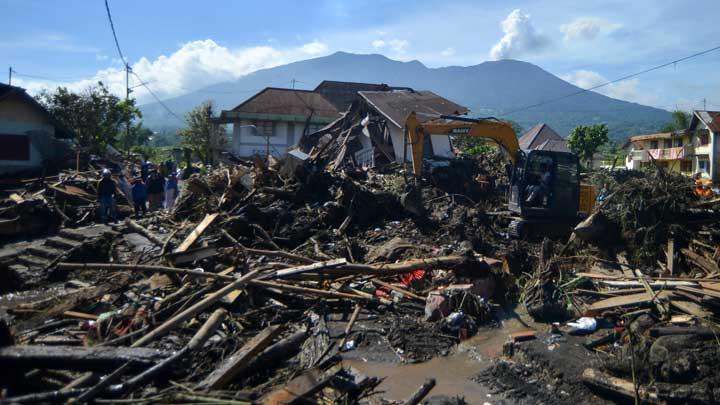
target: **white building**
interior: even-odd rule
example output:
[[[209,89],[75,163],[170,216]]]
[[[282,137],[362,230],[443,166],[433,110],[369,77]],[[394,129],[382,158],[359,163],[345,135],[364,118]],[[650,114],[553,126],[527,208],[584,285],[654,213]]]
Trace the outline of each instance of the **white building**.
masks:
[[[290,149],[294,147],[303,134],[312,133],[339,117],[339,111],[321,95],[312,91],[268,87],[258,93],[231,110],[223,110],[216,123],[233,124],[230,150],[236,157],[251,157],[256,155],[265,156],[268,152],[274,156],[282,156]]]
[[[689,128],[688,128],[692,138],[694,151],[692,157],[693,172],[698,173],[706,173],[714,184],[720,181],[720,138],[720,112],[716,111],[694,111]]]

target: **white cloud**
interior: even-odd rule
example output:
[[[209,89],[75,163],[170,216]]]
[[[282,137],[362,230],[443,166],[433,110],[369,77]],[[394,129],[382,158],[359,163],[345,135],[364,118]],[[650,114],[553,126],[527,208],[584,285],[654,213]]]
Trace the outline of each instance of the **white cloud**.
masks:
[[[382,49],[387,48],[398,54],[405,54],[409,45],[409,41],[397,38],[393,38],[389,39],[377,39],[372,41],[371,44],[375,49]]]
[[[604,19],[595,17],[580,17],[569,23],[561,25],[559,29],[565,34],[564,40],[592,40],[598,37],[601,33],[605,34],[613,31],[619,28],[621,25],[612,23]]]
[[[302,52],[312,56],[316,56],[321,55],[327,53],[329,48],[328,45],[322,42],[315,40],[315,41],[302,45],[300,49]]]
[[[407,40],[404,40],[395,38],[388,41],[388,43],[389,47],[394,51],[401,54],[406,52],[406,48],[408,47],[409,43]]]
[[[610,84],[592,91],[617,99],[649,105],[656,105],[659,101],[659,96],[649,93],[640,89],[640,81],[636,78],[634,78]],[[559,76],[564,80],[584,89],[589,89],[608,82],[609,80],[597,72],[588,70],[577,70],[567,74]]]
[[[607,82],[607,81],[603,76],[598,73],[594,71],[584,70],[577,70],[567,74],[559,76],[564,80],[584,89],[587,89],[601,84]]]
[[[456,51],[454,47],[449,47],[440,52],[442,56],[451,56],[455,55]]]
[[[523,14],[520,9],[514,9],[501,24],[504,35],[492,48],[490,52],[490,57],[495,60],[516,57],[522,54],[539,50],[543,48],[548,44],[548,40],[534,28],[529,14]]]
[[[237,49],[230,49],[220,45],[210,39],[187,42],[172,54],[159,56],[153,60],[143,57],[131,66],[132,70],[146,82],[156,95],[162,99],[176,96],[217,83],[236,79],[253,71],[304,59],[308,57],[327,53],[329,49],[328,45],[319,41],[315,41],[292,48],[278,48],[267,46],[260,46]],[[87,79],[70,82],[56,82],[41,80],[31,80],[19,78],[15,83],[25,88],[33,95],[44,89],[53,89],[58,86],[64,86],[74,91],[80,91],[100,81],[106,84],[114,94],[125,96],[125,73],[119,62],[115,66],[99,71]],[[153,101],[149,93],[142,87],[136,87],[133,94],[141,104]],[[131,87],[140,84],[137,78],[131,75]]]

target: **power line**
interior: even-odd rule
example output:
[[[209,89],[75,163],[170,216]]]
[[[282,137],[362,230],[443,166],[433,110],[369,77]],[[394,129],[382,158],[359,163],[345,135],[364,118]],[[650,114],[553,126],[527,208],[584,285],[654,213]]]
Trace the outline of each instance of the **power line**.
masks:
[[[137,77],[141,84],[151,95],[166,111],[181,122],[185,123],[185,120],[180,117],[167,106],[150,88],[135,71],[131,71],[132,74]]]
[[[615,83],[629,79],[640,75],[666,67],[683,61],[703,55],[714,51],[720,49],[720,45],[709,49],[704,50],[688,56],[646,69],[642,71],[627,75],[620,78],[603,83],[586,89],[582,89],[569,94],[544,101],[516,109],[499,115],[500,116],[505,116],[555,102],[587,92]]]
[[[129,98],[130,89],[129,84],[129,77],[128,73],[132,73],[138,79],[140,83],[157,102],[162,105],[165,110],[178,120],[184,123],[185,121],[174,112],[157,96],[140,76],[130,68],[123,54],[116,34],[108,2],[108,0],[105,0],[105,4],[109,22],[118,53],[125,66],[126,72],[126,99]]]
[[[109,0],[105,0],[105,5],[109,21],[113,36],[115,44],[121,60],[122,60],[124,65],[127,66],[127,63],[125,58],[121,50],[114,26],[109,6],[108,1]]]
[[[35,79],[48,81],[63,82],[71,82],[83,80],[91,80],[91,79],[76,77],[78,78],[62,77],[54,77],[23,73],[16,70],[12,68],[12,73],[17,76]]]

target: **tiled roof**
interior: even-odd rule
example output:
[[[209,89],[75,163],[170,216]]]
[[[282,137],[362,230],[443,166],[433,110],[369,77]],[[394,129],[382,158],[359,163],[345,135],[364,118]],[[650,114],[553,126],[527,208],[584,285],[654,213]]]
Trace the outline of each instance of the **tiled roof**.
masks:
[[[550,140],[562,142],[566,142],[567,141],[554,131],[551,127],[544,123],[540,123],[524,133],[518,140],[520,148],[525,150],[536,149],[545,142]]]
[[[258,93],[233,109],[232,111],[248,113],[276,114],[293,115],[310,115],[326,117],[334,117],[339,114],[338,110],[326,99],[321,95],[312,91],[291,89],[276,88],[268,87]]]
[[[438,115],[460,115],[465,114],[469,111],[467,108],[450,101],[430,91],[394,90],[392,91],[361,91],[357,93],[376,110],[385,117],[398,128],[403,128],[408,115],[412,112],[418,113],[418,118],[421,122],[427,120],[431,119]]]

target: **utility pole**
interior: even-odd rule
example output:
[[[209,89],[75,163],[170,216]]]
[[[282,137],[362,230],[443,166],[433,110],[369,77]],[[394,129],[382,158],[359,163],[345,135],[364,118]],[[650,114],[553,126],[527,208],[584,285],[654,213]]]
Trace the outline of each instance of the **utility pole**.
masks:
[[[298,81],[294,78],[291,80],[292,84],[292,89],[295,89],[295,83]]]
[[[8,85],[12,85],[12,76],[13,70],[11,66],[9,68]]]
[[[703,109],[704,111],[708,110],[706,108],[706,98],[703,98]]]
[[[129,99],[130,92],[132,91],[129,86],[129,75],[130,69],[129,65],[125,62],[126,78],[126,105],[128,108],[126,120],[126,131],[125,146],[129,155],[130,146],[130,122]]]

